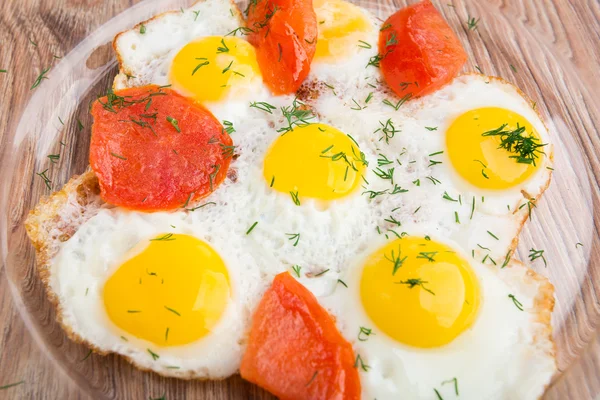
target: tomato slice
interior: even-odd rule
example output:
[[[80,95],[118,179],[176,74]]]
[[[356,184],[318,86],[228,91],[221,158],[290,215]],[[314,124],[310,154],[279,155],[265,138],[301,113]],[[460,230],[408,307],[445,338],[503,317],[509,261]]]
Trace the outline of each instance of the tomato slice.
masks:
[[[91,112],[94,118],[90,149],[90,165],[98,177],[102,198],[108,203],[131,209],[147,211],[167,210],[182,207],[211,193],[225,179],[233,151],[232,141],[219,122],[209,111],[169,89],[153,85],[128,89],[112,93],[94,102]]]
[[[407,98],[422,96],[433,92],[451,81],[458,73],[467,59],[466,53],[459,40],[445,20],[429,0],[425,0],[395,12],[386,20],[381,29],[379,39],[380,67],[386,82],[398,96]]]
[[[286,272],[276,276],[271,287],[267,290],[254,314],[246,352],[242,360],[240,371],[243,378],[264,388],[283,400],[339,399],[351,400],[360,398],[360,383],[351,345],[339,333],[332,318],[309,291]]]
[[[310,66],[316,50],[316,42],[318,34],[316,17],[311,0],[257,0],[249,2],[248,11],[247,26],[254,31],[249,36],[249,41],[257,48],[257,58],[265,83],[275,95],[294,93],[300,86],[310,71]]]

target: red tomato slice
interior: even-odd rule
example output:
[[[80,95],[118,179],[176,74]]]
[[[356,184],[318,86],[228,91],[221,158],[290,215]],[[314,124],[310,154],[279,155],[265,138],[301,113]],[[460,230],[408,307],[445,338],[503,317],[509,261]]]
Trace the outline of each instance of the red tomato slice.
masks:
[[[210,112],[169,89],[152,85],[118,91],[100,99],[93,104],[91,112],[94,118],[90,149],[90,164],[99,180],[102,198],[109,203],[131,209],[148,211],[167,210],[185,206],[189,203],[208,195],[225,179],[233,150],[232,141],[221,125]]]
[[[318,33],[316,17],[311,0],[257,0],[249,2],[247,26],[254,31],[249,37],[249,41],[257,48],[257,59],[263,75],[263,80],[274,94],[286,94],[295,92],[300,86],[310,71],[310,65],[316,50],[316,42]]]
[[[247,349],[242,361],[240,371],[243,378],[264,388],[283,400],[339,399],[351,400],[360,398],[360,382],[351,345],[339,333],[332,318],[319,304],[317,299],[287,272],[276,276],[271,287],[267,290],[254,314]]]
[[[459,40],[445,20],[429,0],[425,0],[400,10],[388,18],[383,25],[379,37],[380,66],[386,82],[399,97],[417,97],[431,93],[448,83],[456,76],[467,59],[466,53]]]

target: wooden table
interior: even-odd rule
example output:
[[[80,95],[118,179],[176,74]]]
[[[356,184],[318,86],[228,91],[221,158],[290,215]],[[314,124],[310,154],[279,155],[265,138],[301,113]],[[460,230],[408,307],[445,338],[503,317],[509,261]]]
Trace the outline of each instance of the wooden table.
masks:
[[[4,0],[0,6],[0,69],[6,69],[7,73],[0,73],[0,91],[2,98],[0,105],[0,151],[6,144],[6,133],[13,129],[31,93],[29,88],[44,67],[52,64],[53,56],[66,54],[84,38],[113,16],[138,2],[137,0]],[[0,271],[0,386],[23,381],[20,385],[0,390],[0,398],[21,399],[80,399],[88,397],[65,379],[38,347],[15,308],[3,265]],[[522,7],[517,3],[540,2],[547,5],[548,15],[528,15],[528,25],[548,24],[560,46],[569,49],[573,63],[592,82],[600,83],[600,2],[596,0],[496,0],[498,7]],[[589,399],[590,395],[585,388],[586,384],[600,394],[600,336],[593,333],[597,326],[587,328],[588,335],[595,336],[582,358],[575,362],[565,376],[557,380],[547,395],[547,399]],[[228,381],[227,386],[214,386],[210,383],[203,384],[203,389],[211,393],[210,399],[237,398],[246,392],[245,398],[266,399],[271,397],[236,377]],[[135,393],[130,393],[131,398],[161,397],[166,379],[154,377]],[[185,394],[195,393],[182,388],[188,383],[180,383],[181,387],[176,398],[184,398]],[[600,102],[600,84],[590,90]],[[590,306],[598,308],[598,298],[590,299]],[[598,241],[595,237],[596,250],[592,256],[598,257]],[[116,358],[112,356],[109,365],[117,366]],[[100,364],[92,363],[90,368],[99,368]],[[594,187],[594,196],[598,197],[598,187]],[[598,177],[597,166],[594,171]]]

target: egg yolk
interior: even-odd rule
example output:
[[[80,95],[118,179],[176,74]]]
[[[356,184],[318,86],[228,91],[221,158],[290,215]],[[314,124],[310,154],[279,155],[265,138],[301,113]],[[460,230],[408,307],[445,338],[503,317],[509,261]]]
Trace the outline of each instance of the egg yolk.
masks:
[[[104,304],[109,317],[117,326],[132,335],[161,346],[181,345],[195,341],[210,333],[223,314],[230,300],[230,285],[228,271],[221,257],[206,243],[192,236],[180,234],[164,234],[150,240],[144,249],[123,263],[107,281],[104,287]]]
[[[441,243],[416,237],[406,237],[391,242],[371,255],[364,266],[360,282],[360,295],[363,306],[367,314],[379,330],[400,343],[421,348],[430,348],[448,344],[472,324],[476,316],[480,301],[480,290],[476,277],[469,264],[449,247]]]
[[[247,94],[257,82],[262,82],[260,71],[257,63],[255,50],[253,46],[245,40],[231,36],[226,37],[210,36],[189,43],[182,48],[173,59],[169,77],[174,89],[201,102],[215,102],[234,96]]]
[[[540,144],[538,133],[526,119],[518,114],[502,108],[489,107],[468,111],[457,118],[451,125],[446,133],[446,142],[449,159],[459,175],[471,184],[479,188],[497,190],[510,188],[527,180],[537,169],[540,163],[534,159],[543,156],[542,148],[536,148],[533,152],[528,151],[528,143]],[[517,158],[527,154],[533,155],[533,161],[528,163]],[[497,135],[489,133],[505,126],[501,131],[507,135]],[[519,128],[525,128],[521,133],[515,132]],[[506,147],[510,145],[510,152]]]
[[[342,0],[316,0],[312,2],[317,16],[318,31],[318,35],[315,59],[334,59],[345,55],[354,50],[358,49],[361,44],[360,40],[365,38],[365,33],[373,29],[371,24],[359,7]],[[367,44],[364,41],[361,46],[365,47],[377,45],[375,43]]]
[[[331,200],[343,197],[353,191],[358,185],[366,165],[364,156],[352,138],[331,126],[319,123],[315,123],[295,128],[279,137],[268,151],[264,161],[264,178],[273,189],[285,193],[290,193],[293,198],[306,197],[324,200]]]

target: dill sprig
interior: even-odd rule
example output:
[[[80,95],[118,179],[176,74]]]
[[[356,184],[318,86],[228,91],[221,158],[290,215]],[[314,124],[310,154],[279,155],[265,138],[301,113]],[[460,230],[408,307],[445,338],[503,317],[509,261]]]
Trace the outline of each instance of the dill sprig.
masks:
[[[400,186],[397,184],[395,184],[393,189],[390,193],[391,195],[401,193],[405,193],[409,191],[408,189],[404,189]]]
[[[310,380],[309,380],[305,386],[306,387],[310,386],[311,385],[318,374],[319,371],[315,371]]]
[[[254,25],[255,31],[257,31],[267,26],[274,15],[279,9],[277,5],[274,5],[273,9],[269,11],[265,14],[265,18],[261,21],[255,22]],[[251,0],[249,5],[248,6],[247,11],[249,10],[250,6],[250,5],[254,4],[255,8],[258,0]],[[265,34],[265,38],[269,33],[269,27]]]
[[[238,32],[239,33],[242,35],[250,35],[248,34],[255,32],[251,29],[246,27],[244,27],[241,26],[237,28],[226,34],[225,36],[236,36]]]
[[[297,190],[296,192],[290,191],[290,194],[294,203],[298,206],[302,205],[301,204],[299,197],[299,193]]]
[[[535,203],[536,199],[534,198],[530,198],[526,203],[522,204],[519,208],[519,210],[526,206],[527,206],[528,210],[528,216],[529,220],[531,220],[532,210],[533,208],[537,207]]]
[[[209,176],[210,191],[213,192],[214,190],[214,181],[220,169],[220,165],[216,165],[216,164],[212,166],[214,169],[214,170]]]
[[[300,239],[300,233],[286,233],[287,237],[288,235],[288,240],[293,241],[294,241],[293,245],[295,248],[298,244]]]
[[[231,158],[234,156],[235,149],[238,147],[234,145],[224,145],[223,143],[219,143],[219,147],[220,146],[222,151],[221,155],[226,159]]]
[[[427,288],[424,284],[428,283],[428,281],[423,281],[422,279],[418,278],[413,278],[402,281],[396,282],[396,284],[402,284],[407,285],[410,290],[416,286],[419,286],[424,290],[432,294],[432,296],[436,294],[431,290]]]
[[[393,164],[393,161],[388,159],[387,156],[384,155],[380,153],[378,158],[377,161],[379,167],[391,164]]]
[[[8,389],[8,388],[20,385],[24,383],[25,381],[23,380],[18,382],[17,382],[1,386],[0,385],[0,390]]]
[[[173,234],[172,233],[168,233],[162,236],[151,239],[149,240],[152,241],[172,241],[177,239],[175,238],[173,238]]]
[[[249,235],[256,226],[258,223],[258,221],[255,221],[248,230],[247,229],[246,235]]]
[[[434,252],[420,252],[418,256],[417,254],[417,259],[426,259],[430,262],[434,262],[435,261],[434,257],[438,252],[436,251],[432,251]]]
[[[281,111],[283,115],[287,122],[287,126],[284,126],[276,131],[284,134],[292,131],[295,126],[304,126],[310,124],[309,120],[315,117],[314,116],[311,110],[307,109],[304,103],[295,98],[291,106],[281,107]]]
[[[370,368],[370,366],[364,363],[364,361],[358,353],[355,360],[354,368],[356,368],[360,367],[363,371],[368,372],[368,371]]]
[[[458,381],[456,377],[452,378],[454,379],[447,380],[442,382],[441,384],[444,385],[448,383],[453,383],[454,385],[455,393],[458,397],[459,393],[458,386]]]
[[[376,55],[371,57],[368,62],[367,67],[372,66],[378,68],[380,67],[380,61],[384,58],[379,54]]]
[[[361,193],[363,194],[367,194],[369,197],[369,199],[373,199],[381,195],[388,193],[388,191],[387,189],[382,191],[377,191],[367,190]]]
[[[105,110],[113,113],[117,113],[121,109],[132,106],[136,104],[146,103],[145,110],[147,111],[151,106],[153,97],[158,96],[166,95],[166,93],[161,90],[171,85],[159,87],[159,90],[155,92],[151,92],[146,96],[136,100],[132,99],[131,96],[122,96],[115,94],[112,88],[110,86],[107,92],[106,97],[107,99],[105,104],[99,98],[98,100]]]
[[[391,262],[393,265],[392,276],[393,274],[394,276],[397,271],[403,264],[407,257],[401,258],[401,249],[399,246],[398,250],[398,254],[396,255],[392,249],[391,254],[390,256],[384,255],[385,259]]]
[[[48,177],[46,174],[48,170],[48,169],[45,170],[39,173],[36,173],[36,175],[40,177],[43,181],[46,187],[51,190],[52,188],[50,184],[53,182],[48,178]]]
[[[154,361],[155,360],[156,360],[160,358],[160,356],[152,351],[153,350],[147,349],[148,353],[150,354]]]
[[[217,50],[217,54],[223,53],[225,52],[229,52],[229,49],[227,45],[225,43],[223,38],[221,41],[222,47],[218,47]]]
[[[224,120],[223,123],[224,129],[223,127],[223,132],[224,132],[230,135],[236,131],[231,121]]]
[[[175,129],[177,132],[181,132],[181,130],[178,124],[178,120],[170,116],[167,116],[166,119]]]
[[[47,67],[49,68],[44,69],[36,79],[30,89],[31,90],[35,89],[36,88],[41,84],[44,79],[48,79],[48,77],[46,77],[46,75],[50,70],[51,67]]]
[[[352,148],[352,161],[345,152],[342,151],[329,155],[334,146],[332,145],[321,151],[320,158],[327,158],[332,160],[330,161],[342,161],[348,164],[346,173],[347,175],[348,168],[351,168],[358,173],[358,169],[355,162],[361,163],[366,166],[369,166],[365,155],[362,151],[357,151],[353,145]]]
[[[391,119],[391,118],[384,122],[379,121],[380,126],[376,131],[375,129],[374,133],[380,132],[384,135],[378,140],[383,140],[388,144],[389,144],[389,140],[393,138],[396,133],[400,132],[400,130],[395,128],[394,124]]]
[[[199,58],[195,58],[195,59],[200,61],[200,63],[196,66],[192,72],[192,76],[202,67],[210,64],[210,62],[206,59],[208,58],[201,57]]]
[[[300,277],[300,271],[302,267],[299,265],[295,265],[291,267],[293,268],[292,269],[297,276],[299,279]]]
[[[529,257],[532,262],[537,259],[540,258],[543,260],[545,268],[546,266],[547,268],[547,262],[544,255],[544,250],[538,250],[531,248],[530,250]]]
[[[259,109],[272,115],[272,111],[276,109],[276,107],[268,103],[264,102],[250,102],[250,107]]]
[[[178,316],[181,316],[181,314],[177,311],[173,309],[166,306],[164,306],[165,309]]]
[[[380,168],[377,168],[372,171],[374,172],[376,176],[383,180],[390,180],[391,184],[394,185],[394,181],[393,178],[395,168],[390,168],[386,171]]]
[[[517,308],[521,311],[523,311],[524,310],[523,305],[513,294],[509,294],[508,296],[513,302]]]
[[[367,341],[368,337],[373,334],[375,334],[376,333],[372,332],[372,329],[364,327],[361,326],[360,329],[358,336],[358,340],[361,341]]]
[[[393,108],[397,111],[399,110],[399,109],[404,103],[412,98],[412,92],[408,93],[400,99],[398,101],[395,105],[390,100],[386,99],[383,102],[383,104],[387,105]]]
[[[473,30],[477,29],[480,19],[478,18],[468,16],[467,24],[468,30]]]
[[[481,135],[485,137],[492,136],[499,137],[501,142],[498,148],[504,149],[510,153],[516,154],[509,157],[515,159],[519,163],[536,165],[536,160],[540,154],[546,154],[540,149],[548,144],[539,143],[539,139],[533,136],[524,136],[525,127],[520,126],[517,122],[517,128],[513,130],[507,129],[508,124],[502,124],[499,128],[485,132]]]

